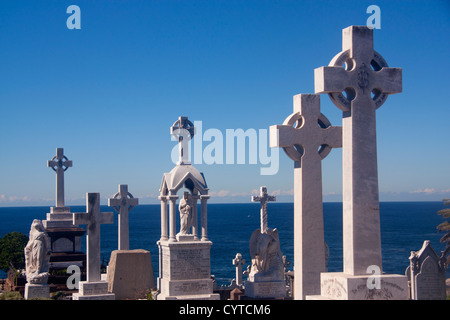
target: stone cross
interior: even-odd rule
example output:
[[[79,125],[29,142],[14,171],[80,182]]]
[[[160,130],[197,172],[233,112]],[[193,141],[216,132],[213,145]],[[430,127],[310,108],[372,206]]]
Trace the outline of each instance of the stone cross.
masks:
[[[56,207],[61,208],[65,207],[64,184],[64,172],[70,167],[72,167],[72,161],[67,158],[64,154],[63,148],[56,148],[56,155],[51,160],[47,161],[47,166],[53,169],[56,173]]]
[[[373,29],[363,26],[351,26],[343,30],[342,52],[335,56],[327,67],[322,67],[315,69],[315,93],[328,93],[333,103],[343,111],[343,240],[344,274],[359,275],[366,274],[368,266],[375,265],[382,269],[380,229],[376,134],[376,109],[382,105],[390,94],[402,92],[402,70],[398,68],[389,68],[385,60],[373,48]]]
[[[322,177],[321,160],[325,158],[333,148],[341,147],[342,128],[331,126],[329,121],[320,111],[320,94],[300,94],[293,97],[294,113],[287,117],[282,125],[275,125],[270,127],[270,147],[282,147],[286,153],[294,162],[294,242],[295,300],[304,299],[306,295],[319,294],[320,290],[320,272],[326,272],[324,236],[322,190]]]
[[[119,213],[118,220],[118,250],[129,250],[129,211],[134,207],[138,205],[138,199],[133,197],[131,193],[128,192],[128,185],[124,185],[120,184],[119,187],[119,192],[115,193],[112,198],[108,198],[108,206],[112,207]]]
[[[87,233],[86,237],[87,245],[86,244],[87,252],[86,256],[87,260],[87,282],[94,282],[101,281],[100,266],[100,247],[101,243],[100,232],[100,228],[101,224],[112,224],[114,221],[114,216],[113,212],[100,212],[100,193],[86,193],[86,201],[87,213],[73,213],[73,224],[77,225],[82,224],[87,225]]]
[[[243,271],[242,273],[242,268],[246,261],[242,258],[242,254],[241,253],[237,253],[235,258],[232,261],[233,265],[236,267],[236,283],[239,287],[240,286],[243,284],[242,279]]]
[[[181,116],[172,126],[170,129],[170,133],[178,140],[179,144],[179,158],[178,165],[186,164],[190,164],[188,150],[189,152],[189,147],[188,143],[193,137],[195,133],[195,128],[192,122],[186,117]]]
[[[252,196],[251,201],[254,202],[260,202],[261,204],[260,214],[261,226],[260,232],[265,234],[268,228],[268,222],[267,203],[270,201],[276,201],[276,197],[268,195],[267,191],[267,187],[263,186],[261,187],[260,188],[260,195],[258,196]]]

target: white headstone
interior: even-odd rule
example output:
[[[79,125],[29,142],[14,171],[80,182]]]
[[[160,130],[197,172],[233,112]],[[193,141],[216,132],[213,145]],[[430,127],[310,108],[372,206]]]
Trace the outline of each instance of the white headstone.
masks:
[[[53,169],[56,173],[56,209],[53,210],[56,212],[65,212],[71,210],[65,207],[64,179],[64,172],[70,167],[72,167],[72,161],[67,158],[64,154],[64,148],[56,148],[56,154],[51,160],[47,161],[47,166]]]
[[[108,199],[108,206],[112,207],[119,213],[118,220],[118,250],[129,250],[129,212],[131,209],[139,204],[137,198],[134,198],[132,194],[128,192],[128,185],[124,185],[120,184],[119,187],[119,192],[113,195],[113,197]]]
[[[420,250],[416,252],[412,250],[410,258],[410,265],[408,269],[409,274],[409,278],[411,282],[411,299],[416,300],[445,300],[446,298],[446,257],[444,256],[439,256],[432,247],[429,240],[425,240]]]
[[[351,26],[343,30],[342,51],[332,59],[329,66],[315,69],[315,93],[328,93],[333,103],[343,111],[342,147],[343,151],[343,272],[321,274],[321,297],[309,297],[312,299],[321,298],[349,300],[370,299],[407,299],[407,280],[405,276],[382,274],[382,267],[377,160],[376,129],[376,111],[386,100],[389,94],[402,92],[402,70],[398,68],[389,68],[386,62],[373,48],[373,30],[365,26]]]
[[[379,211],[379,202],[376,133],[376,111],[385,101],[388,94],[402,92],[402,70],[398,68],[389,68],[386,62],[373,48],[373,29],[363,26],[351,26],[343,30],[343,42],[342,51],[330,62],[330,66],[315,69],[315,93],[329,93],[332,102],[343,111],[343,136],[342,140],[343,148],[343,238],[344,272],[353,275],[366,274],[368,266],[377,265],[382,269]],[[347,92],[346,98],[341,92]],[[346,68],[341,67],[346,62]]]
[[[80,287],[78,293],[73,294],[73,299],[76,300],[90,299],[88,300],[105,299],[114,299],[114,294],[108,293],[108,283],[101,280],[101,273],[100,269],[101,265],[100,260],[100,252],[101,243],[100,230],[101,224],[112,224],[114,216],[112,212],[100,212],[100,193],[86,193],[86,201],[87,213],[73,213],[73,224],[82,224],[87,226],[86,244],[87,256],[86,281],[79,282]]]
[[[241,253],[237,253],[235,257],[232,261],[233,265],[236,267],[236,285],[238,286],[242,286],[243,282],[242,281],[242,277],[243,273],[242,268],[246,261],[243,258]]]
[[[268,195],[267,191],[267,187],[263,186],[261,187],[260,188],[260,195],[258,196],[252,196],[251,201],[254,202],[260,202],[261,204],[260,213],[261,227],[260,229],[261,233],[267,232],[266,231],[268,227],[268,222],[267,203],[270,201],[276,201],[276,197]]]
[[[319,294],[320,290],[320,273],[326,271],[325,243],[324,236],[322,190],[322,177],[321,160],[325,158],[333,148],[341,148],[342,128],[331,126],[330,122],[320,111],[320,95],[314,94],[299,94],[294,97],[294,113],[289,116],[282,125],[270,126],[270,147],[282,147],[286,153],[294,162],[294,272],[295,300],[304,299],[306,295]]]

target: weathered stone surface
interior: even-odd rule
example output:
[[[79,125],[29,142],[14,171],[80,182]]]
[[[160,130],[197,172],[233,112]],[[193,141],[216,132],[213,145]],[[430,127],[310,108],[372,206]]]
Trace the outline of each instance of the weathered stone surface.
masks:
[[[116,295],[116,299],[132,299],[145,298],[147,292],[156,287],[155,282],[150,252],[146,250],[138,249],[134,250],[115,250],[111,253],[111,257],[108,266],[107,278],[108,286],[108,291],[112,292]]]

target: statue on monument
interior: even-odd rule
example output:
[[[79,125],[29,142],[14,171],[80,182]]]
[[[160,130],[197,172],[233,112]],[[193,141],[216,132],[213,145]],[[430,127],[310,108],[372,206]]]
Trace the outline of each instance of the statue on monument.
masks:
[[[284,278],[284,274],[282,253],[280,247],[280,241],[277,229],[267,228],[265,232],[261,233],[260,228],[254,231],[250,239],[250,252],[252,264],[248,276],[250,281],[259,280],[276,280]]]
[[[37,284],[47,283],[48,277],[49,263],[51,250],[50,239],[45,231],[41,220],[34,219],[32,223],[29,235],[29,240],[24,250],[25,255],[26,275],[28,283]]]
[[[181,199],[179,204],[180,218],[180,230],[179,234],[184,235],[190,235],[191,233],[190,231],[192,226],[193,220],[193,215],[192,213],[194,208],[193,204],[192,197],[189,192],[184,192],[183,198]]]

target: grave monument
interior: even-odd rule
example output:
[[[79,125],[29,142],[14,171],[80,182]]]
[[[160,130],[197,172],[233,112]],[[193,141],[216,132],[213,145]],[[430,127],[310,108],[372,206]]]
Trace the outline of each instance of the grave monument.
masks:
[[[446,300],[446,270],[447,268],[445,256],[439,256],[432,247],[429,240],[425,240],[422,247],[419,251],[412,251],[409,258],[410,264],[406,271],[406,275],[410,281],[411,295],[411,300]]]
[[[25,260],[26,276],[27,282],[25,286],[24,299],[40,298],[49,298],[50,294],[49,287],[47,283],[49,275],[49,263],[51,250],[50,243],[50,239],[45,231],[41,220],[34,219],[31,226],[29,236],[29,240],[24,250]]]
[[[108,199],[108,206],[113,207],[115,211],[119,213],[118,218],[118,250],[129,250],[129,211],[134,207],[138,205],[138,199],[134,198],[132,194],[128,192],[128,185],[121,184],[119,187],[119,191],[113,195],[113,197]]]
[[[304,299],[306,295],[320,294],[320,273],[327,271],[326,262],[326,246],[324,238],[323,208],[322,195],[322,175],[321,162],[330,152],[332,148],[339,148],[342,144],[342,128],[331,126],[330,122],[320,111],[320,95],[314,94],[300,94],[294,96],[294,113],[287,117],[282,125],[275,125],[270,127],[270,147],[282,147],[285,152],[294,163],[294,285],[295,289],[294,299],[299,300]]]
[[[73,223],[77,225],[82,224],[87,226],[87,231],[86,240],[87,256],[86,281],[79,281],[79,292],[72,295],[72,300],[115,300],[115,294],[108,292],[108,282],[101,280],[100,250],[101,244],[100,230],[101,224],[113,224],[113,212],[100,212],[100,193],[86,193],[86,213],[73,213]]]
[[[159,275],[157,282],[159,293],[156,300],[219,300],[219,294],[213,294],[213,283],[210,272],[210,249],[213,243],[207,239],[207,212],[208,188],[204,176],[189,162],[188,147],[188,141],[195,135],[195,128],[192,123],[187,117],[180,117],[171,128],[171,134],[177,138],[179,145],[179,160],[174,168],[169,173],[165,173],[162,180],[159,199],[161,203],[161,237],[157,244],[159,248]],[[185,191],[179,203],[180,221],[180,232],[176,233],[177,227],[177,212],[176,200],[180,197],[176,194],[184,187]],[[198,235],[198,227],[197,202],[200,198],[201,239]],[[169,213],[166,207],[169,201]]]
[[[402,92],[402,70],[398,68],[389,68],[385,60],[373,49],[373,29],[363,26],[351,26],[343,30],[342,51],[333,58],[328,66],[315,69],[315,93],[327,93],[334,104],[343,111],[342,145],[343,153],[343,272],[321,273],[321,295],[308,297],[312,299],[331,299],[350,300],[373,299],[407,299],[407,280],[405,276],[383,274],[381,248],[376,134],[376,111],[386,100],[389,94]]]
[[[72,213],[69,207],[65,206],[64,177],[65,171],[73,165],[73,162],[65,156],[63,148],[56,148],[56,154],[51,160],[47,161],[47,166],[56,172],[56,207],[50,207],[50,213],[47,213],[47,219],[42,222],[46,232],[50,238],[52,253],[50,257],[50,269],[64,269],[71,265],[76,265],[84,270],[86,258],[85,253],[81,252],[81,237],[87,232],[78,226],[73,224]]]
[[[247,280],[245,283],[245,296],[252,298],[284,298],[286,295],[286,287],[284,279],[284,273],[283,256],[280,247],[279,235],[277,229],[268,228],[268,218],[267,205],[268,201],[276,201],[275,196],[269,196],[266,187],[260,187],[260,196],[252,196],[252,202],[261,202],[260,216],[261,228],[254,231],[250,240],[250,247],[251,265]]]

